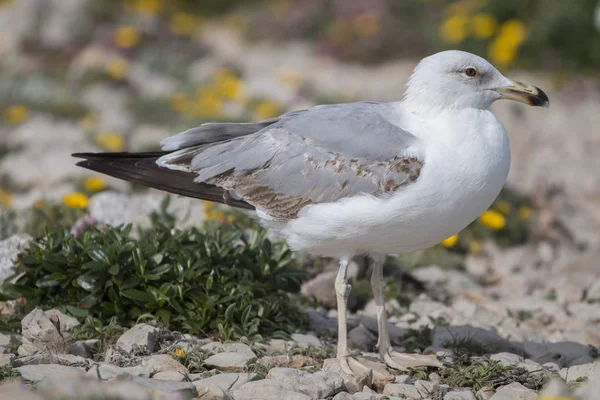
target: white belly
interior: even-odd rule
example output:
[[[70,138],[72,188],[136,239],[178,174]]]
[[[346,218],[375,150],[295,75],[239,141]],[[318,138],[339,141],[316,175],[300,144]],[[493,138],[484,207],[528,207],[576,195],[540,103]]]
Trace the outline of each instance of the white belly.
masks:
[[[333,203],[313,205],[303,209],[297,219],[289,222],[280,232],[292,249],[332,256],[361,252],[398,253],[420,250],[436,244],[464,228],[490,206],[500,191],[507,177],[510,163],[508,139],[503,127],[489,111],[469,110],[474,115],[463,115],[461,120],[471,121],[476,117],[480,123],[462,125],[455,120],[437,122],[444,128],[424,127],[430,131],[418,136],[423,140],[425,157],[421,173],[417,181],[399,189],[394,195],[386,198],[375,198],[371,196],[356,196]],[[448,126],[455,127],[449,131]]]

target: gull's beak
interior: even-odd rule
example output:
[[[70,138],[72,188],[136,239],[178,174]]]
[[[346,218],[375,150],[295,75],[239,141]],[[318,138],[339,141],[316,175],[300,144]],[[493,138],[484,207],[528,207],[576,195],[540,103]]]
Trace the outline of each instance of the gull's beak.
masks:
[[[534,86],[515,81],[509,79],[513,86],[502,87],[493,89],[501,95],[501,99],[509,99],[514,100],[533,106],[549,107],[549,99],[545,92],[539,88]]]

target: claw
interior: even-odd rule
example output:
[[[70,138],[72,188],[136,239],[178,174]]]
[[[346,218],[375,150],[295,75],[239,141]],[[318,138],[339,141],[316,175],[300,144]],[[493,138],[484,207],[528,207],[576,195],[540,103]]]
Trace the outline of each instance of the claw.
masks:
[[[384,362],[390,367],[401,371],[405,371],[411,368],[427,366],[442,368],[443,364],[437,359],[435,355],[407,354],[400,353],[390,350],[382,354]]]

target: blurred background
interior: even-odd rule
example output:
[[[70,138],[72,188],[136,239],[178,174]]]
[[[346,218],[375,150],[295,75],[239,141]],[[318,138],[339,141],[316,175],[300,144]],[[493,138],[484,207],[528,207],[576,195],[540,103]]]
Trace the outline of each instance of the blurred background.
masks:
[[[79,151],[157,151],[159,140],[207,121],[241,121],[267,119],[284,112],[320,104],[363,100],[400,101],[405,82],[419,59],[444,49],[462,49],[486,58],[509,77],[541,87],[550,97],[550,109],[529,108],[521,104],[498,102],[492,108],[509,133],[513,158],[508,184],[497,202],[471,226],[428,251],[395,259],[419,282],[417,292],[398,291],[403,275],[390,280],[390,298],[398,300],[399,315],[409,310],[418,294],[426,292],[438,306],[410,311],[419,315],[415,327],[441,315],[454,324],[462,321],[441,303],[462,304],[463,321],[475,322],[485,313],[481,326],[495,326],[503,337],[513,340],[572,341],[583,345],[600,346],[599,276],[600,238],[600,9],[598,0],[204,0],[0,0],[0,240],[5,239],[4,265],[0,259],[0,273],[7,275],[12,263],[6,260],[31,238],[41,236],[46,228],[79,230],[88,223],[151,225],[150,213],[159,209],[164,195],[76,168],[70,154]],[[237,218],[224,208],[196,200],[173,198],[169,206],[177,227],[197,226],[207,220],[225,224]],[[302,291],[326,309],[336,307],[331,292],[335,262],[310,260]],[[355,311],[369,306],[368,263],[357,259]],[[465,312],[464,302],[475,305]]]

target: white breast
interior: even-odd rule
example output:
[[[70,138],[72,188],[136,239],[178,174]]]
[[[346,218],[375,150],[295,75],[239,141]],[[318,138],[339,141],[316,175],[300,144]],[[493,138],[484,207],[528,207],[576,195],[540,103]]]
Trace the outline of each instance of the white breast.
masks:
[[[292,249],[333,256],[359,252],[402,253],[427,248],[460,231],[487,209],[499,193],[507,177],[510,164],[510,153],[507,135],[501,123],[488,111],[468,109],[459,112],[441,115],[433,120],[407,128],[421,139],[424,146],[425,161],[419,179],[386,199],[379,199],[369,196],[357,196],[334,203],[314,205],[302,210],[298,219],[289,222],[281,232]]]

